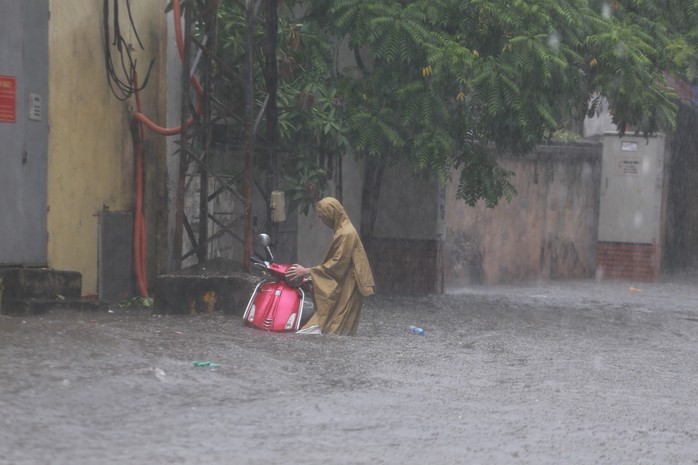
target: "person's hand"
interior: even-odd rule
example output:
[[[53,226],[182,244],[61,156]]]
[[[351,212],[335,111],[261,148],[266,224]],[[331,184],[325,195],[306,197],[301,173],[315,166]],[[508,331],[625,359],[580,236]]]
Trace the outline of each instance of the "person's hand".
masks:
[[[286,272],[286,278],[291,281],[304,278],[306,275],[310,274],[310,270],[298,264],[293,264]]]

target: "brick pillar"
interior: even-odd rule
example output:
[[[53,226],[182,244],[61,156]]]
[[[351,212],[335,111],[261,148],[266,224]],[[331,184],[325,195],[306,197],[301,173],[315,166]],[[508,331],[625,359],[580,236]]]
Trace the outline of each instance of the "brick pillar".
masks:
[[[660,247],[655,244],[642,244],[611,242],[598,242],[596,249],[596,276],[600,279],[611,279],[634,280],[646,282],[655,281],[658,277],[661,252]]]

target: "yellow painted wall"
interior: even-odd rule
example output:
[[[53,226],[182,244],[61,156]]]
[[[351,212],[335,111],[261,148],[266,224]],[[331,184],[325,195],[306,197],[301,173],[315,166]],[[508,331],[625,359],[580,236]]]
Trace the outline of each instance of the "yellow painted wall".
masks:
[[[49,28],[49,118],[50,128],[48,154],[48,266],[54,269],[80,271],[83,277],[83,295],[97,294],[98,250],[98,216],[103,207],[114,211],[132,211],[134,202],[133,173],[133,150],[127,106],[135,107],[135,101],[121,102],[110,91],[106,78],[104,48],[103,1],[51,0]],[[125,2],[120,2],[122,35],[138,50],[138,72],[143,78],[151,58],[157,59],[149,83],[142,95],[144,112],[156,121],[164,112],[164,89],[159,88],[166,81],[158,75],[165,70],[166,17],[164,13],[167,0],[131,2],[133,17],[145,50],[141,53],[126,14]],[[112,48],[113,59],[118,60],[118,53]]]

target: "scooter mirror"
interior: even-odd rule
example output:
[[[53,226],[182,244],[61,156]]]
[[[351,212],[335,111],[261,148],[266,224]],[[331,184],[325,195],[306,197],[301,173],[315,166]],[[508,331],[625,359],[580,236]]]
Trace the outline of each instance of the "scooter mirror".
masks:
[[[257,239],[259,244],[260,245],[266,248],[270,246],[271,242],[270,236],[264,233],[260,234]]]
[[[273,261],[273,256],[271,252],[270,246],[271,242],[270,236],[264,233],[263,233],[258,236],[258,243],[265,248],[266,251],[269,257],[269,259]]]

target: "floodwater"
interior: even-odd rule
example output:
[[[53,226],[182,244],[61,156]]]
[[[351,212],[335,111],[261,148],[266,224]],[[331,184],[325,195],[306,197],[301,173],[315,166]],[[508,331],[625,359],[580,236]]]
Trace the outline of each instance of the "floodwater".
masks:
[[[510,464],[698,464],[698,279],[639,285],[585,281],[504,287],[477,287],[451,290],[448,295],[419,298],[375,296],[367,301],[357,337],[275,334],[244,328],[238,316],[162,316],[145,309],[114,309],[90,313],[64,310],[33,317],[0,317],[0,465],[189,464],[196,465],[353,464],[438,465],[463,464],[501,465]],[[408,333],[409,324],[425,328],[425,337]],[[219,366],[198,366],[192,362],[211,362]]]

